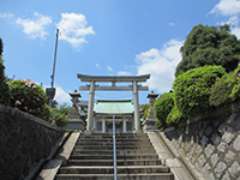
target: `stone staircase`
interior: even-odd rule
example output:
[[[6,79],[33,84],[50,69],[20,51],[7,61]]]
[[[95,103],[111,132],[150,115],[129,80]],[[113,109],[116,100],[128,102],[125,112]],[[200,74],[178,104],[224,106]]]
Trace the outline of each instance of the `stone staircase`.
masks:
[[[62,166],[59,170],[57,176],[56,174],[55,180],[113,180],[113,172],[112,139],[112,134],[81,134],[76,145],[75,146],[69,160],[67,161],[66,165]],[[146,134],[116,134],[117,148],[117,162],[118,180],[174,180],[174,177],[169,168],[163,165],[157,155],[148,138]]]

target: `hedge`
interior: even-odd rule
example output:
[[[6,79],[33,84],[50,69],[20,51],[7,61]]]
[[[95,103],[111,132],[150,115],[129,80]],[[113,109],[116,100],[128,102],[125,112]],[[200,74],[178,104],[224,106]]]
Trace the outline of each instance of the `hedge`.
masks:
[[[184,117],[190,117],[196,115],[205,111],[209,109],[210,106],[209,103],[210,90],[212,86],[216,81],[219,78],[226,74],[226,73],[223,67],[219,66],[204,66],[198,68],[192,69],[186,72],[179,75],[176,79],[174,83],[174,88],[176,104],[178,108],[182,113]]]

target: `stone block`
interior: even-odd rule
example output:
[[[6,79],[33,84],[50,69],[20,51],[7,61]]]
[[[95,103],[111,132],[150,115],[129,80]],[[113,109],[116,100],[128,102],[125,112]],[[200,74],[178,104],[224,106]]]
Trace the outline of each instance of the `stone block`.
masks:
[[[231,176],[235,178],[240,174],[240,166],[239,162],[235,161],[230,167],[228,170]]]
[[[227,167],[227,165],[223,162],[219,162],[215,168],[214,171],[217,178],[220,178],[222,174],[223,174]]]
[[[229,132],[225,132],[222,137],[222,140],[227,143],[229,144],[233,139],[235,137],[233,133]]]
[[[206,148],[205,147],[204,152],[207,158],[209,158],[212,154],[214,152],[215,148],[213,145],[209,144],[208,144]]]
[[[205,146],[205,144],[206,146],[209,140],[207,136],[202,136],[201,141],[200,140],[201,145]]]
[[[213,167],[215,166],[219,159],[218,154],[216,154],[216,153],[212,155],[211,158],[211,163]]]
[[[221,152],[225,152],[228,145],[224,142],[222,142],[217,146],[217,150]]]
[[[233,147],[235,151],[240,151],[240,135],[238,135],[236,139],[235,139],[233,143]]]
[[[204,155],[202,154],[198,159],[198,164],[201,166],[199,167],[203,167],[206,162],[206,159]]]
[[[231,180],[231,177],[230,177],[228,172],[227,172],[223,175],[222,180]]]
[[[213,136],[212,134],[211,140],[214,145],[216,145],[220,144],[221,140],[221,138],[216,132]]]
[[[224,160],[229,164],[231,164],[231,162],[235,159],[236,155],[235,153],[230,150],[225,154]]]

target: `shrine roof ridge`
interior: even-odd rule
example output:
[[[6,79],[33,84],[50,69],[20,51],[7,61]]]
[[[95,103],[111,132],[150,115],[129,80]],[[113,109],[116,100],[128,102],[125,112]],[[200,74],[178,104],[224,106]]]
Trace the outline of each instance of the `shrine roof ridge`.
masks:
[[[92,75],[80,74],[81,73],[77,74],[77,77],[83,82],[131,82],[135,81],[140,82],[144,82],[148,79],[150,78],[150,74],[140,75],[134,76],[130,75],[132,76],[100,76]]]

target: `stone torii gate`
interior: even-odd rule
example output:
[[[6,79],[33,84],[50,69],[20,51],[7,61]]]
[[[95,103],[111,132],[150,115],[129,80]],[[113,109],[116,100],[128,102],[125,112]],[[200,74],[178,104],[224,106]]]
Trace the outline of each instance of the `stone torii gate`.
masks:
[[[145,82],[150,78],[149,74],[145,75],[135,76],[94,76],[81,74],[77,74],[78,78],[83,82],[87,82],[91,84],[84,86],[80,86],[80,90],[89,91],[88,111],[87,130],[92,132],[93,128],[93,115],[94,105],[95,95],[95,91],[132,91],[133,95],[134,111],[134,128],[136,132],[140,132],[139,106],[139,97],[138,92],[141,91],[147,91],[148,87],[140,85],[137,83]],[[123,83],[131,83],[131,85],[122,86],[118,86],[115,84],[120,82]],[[105,83],[110,81],[111,85],[107,86],[102,85],[101,87],[98,83]]]

